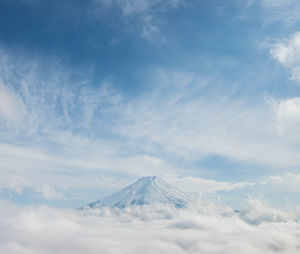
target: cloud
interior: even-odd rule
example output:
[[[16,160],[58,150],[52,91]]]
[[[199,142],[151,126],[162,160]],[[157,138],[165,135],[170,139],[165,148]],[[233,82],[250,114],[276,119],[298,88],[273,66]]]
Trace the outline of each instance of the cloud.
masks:
[[[296,97],[288,99],[285,100],[281,100],[278,107],[278,117],[283,121],[293,121],[291,122],[297,121],[295,122],[300,121],[300,97]]]
[[[37,188],[37,191],[41,193],[44,198],[49,200],[58,199],[65,199],[64,195],[61,193],[57,191],[56,191],[54,187],[49,185],[45,185],[40,188]]]
[[[247,182],[243,182],[233,183],[222,181],[217,181],[209,179],[205,179],[197,177],[182,177],[180,178],[168,178],[169,182],[174,184],[182,189],[190,192],[207,193],[215,193],[219,191],[230,191],[247,187],[255,185],[254,183]]]
[[[3,82],[0,78],[0,120],[4,120],[4,121],[9,123],[10,124],[15,124],[20,122],[23,118],[26,112],[25,106],[24,105],[21,99],[17,96],[15,94],[13,91],[3,84]]]
[[[288,5],[296,1],[292,0],[263,0],[263,2],[262,0],[263,4],[269,7],[280,7]]]
[[[75,147],[87,145],[91,139],[84,132],[96,124],[105,121],[111,110],[120,99],[120,94],[114,90],[107,80],[95,85],[90,77],[91,73],[88,71],[81,75],[76,73],[76,81],[73,80],[75,73],[69,69],[63,67],[59,61],[53,60],[44,61],[45,59],[36,57],[30,60],[22,54],[18,55],[3,48],[0,48],[1,62],[0,60],[1,68],[0,75],[3,81],[0,85],[0,94],[1,98],[0,113],[7,120],[19,119],[18,124],[13,128],[7,124],[1,126],[0,130],[3,137],[3,141],[11,141],[19,138],[36,140],[32,143],[41,143],[47,141],[48,145],[69,144],[70,147]],[[47,75],[43,74],[47,71]],[[100,129],[104,132],[104,128]]]
[[[278,210],[272,208],[268,206],[260,199],[258,199],[248,198],[248,206],[247,208],[243,210],[238,212],[238,214],[242,219],[248,223],[257,225],[258,224],[265,222],[287,222],[285,221],[296,219],[294,215]]]
[[[32,191],[42,193],[45,199],[58,197],[54,191],[40,186],[50,186],[56,190],[62,190],[62,186],[66,186],[65,192],[83,185],[79,180],[88,178],[86,171],[91,170],[100,170],[108,172],[111,176],[111,168],[115,167],[122,171],[121,164],[115,158],[120,155],[121,144],[119,142],[109,141],[106,135],[100,137],[99,132],[106,133],[109,126],[104,124],[112,109],[120,99],[120,94],[116,92],[107,81],[96,85],[89,77],[90,73],[85,71],[83,75],[76,74],[76,82],[72,78],[73,72],[62,66],[58,62],[34,57],[30,60],[22,54],[17,55],[1,47],[0,52],[1,77],[0,92],[0,133],[1,137],[0,146],[1,173],[0,189],[19,193],[28,188]],[[85,181],[86,187],[90,184],[98,189],[101,184],[101,180],[93,178]],[[133,156],[136,162],[143,161],[137,156]],[[126,164],[129,159],[124,158],[122,162]],[[116,185],[123,181],[115,179]],[[148,167],[153,164],[148,163]],[[92,82],[93,86],[89,87]]]
[[[299,193],[300,191],[300,174],[297,174],[289,172],[281,175],[276,175],[270,176],[270,180],[269,180],[273,185],[277,186],[283,190],[288,191],[293,191]]]
[[[228,90],[224,93],[222,87],[214,85],[215,81],[213,77],[205,80],[198,77],[194,74],[177,71],[158,70],[152,74],[152,83],[159,84],[150,93],[144,94],[129,103],[125,106],[116,130],[123,135],[139,143],[150,152],[164,154],[173,154],[185,159],[203,158],[209,155],[216,155],[239,161],[251,161],[272,166],[288,166],[300,164],[299,157],[294,147],[284,142],[276,127],[277,123],[276,112],[267,99],[256,104],[249,105],[244,98],[236,97]]]
[[[271,48],[270,53],[272,57],[288,69],[291,74],[290,79],[296,81],[294,82],[300,83],[300,78],[299,74],[300,66],[300,33],[298,31],[289,38],[272,45]]]
[[[230,254],[234,248],[235,252],[250,253],[297,253],[299,249],[298,231],[299,225],[296,221],[289,219],[285,221],[271,222],[266,221],[257,225],[252,225],[245,222],[233,213],[224,216],[217,209],[212,212],[206,213],[196,209],[192,210],[177,210],[166,207],[158,209],[143,208],[137,209],[132,209],[119,213],[108,210],[88,213],[81,213],[73,211],[55,209],[44,206],[37,206],[17,207],[5,202],[1,202],[0,217],[0,247],[3,253],[73,253],[97,253],[100,249],[102,253],[154,253],[201,253],[205,254],[212,253]]]
[[[126,24],[126,26],[130,32],[136,31],[144,38],[148,40],[152,40],[160,42],[164,41],[164,37],[160,30],[160,23],[163,18],[163,14],[168,11],[177,9],[180,5],[181,7],[185,1],[183,0],[93,0],[93,11],[96,16],[101,16],[104,8],[106,11],[112,9],[120,12],[120,16]]]
[[[285,139],[289,141],[290,145],[294,145],[297,146],[298,142],[300,142],[299,128],[300,124],[300,98],[298,97],[292,97],[294,98],[282,99],[274,99],[270,100],[271,105],[274,109],[276,115],[277,121],[276,125],[280,133]]]
[[[180,0],[139,0],[141,1],[135,0],[93,0],[98,4],[111,6],[112,5],[120,9],[123,15],[125,16],[129,16],[139,14],[147,14],[152,13],[158,11],[162,11],[171,8],[175,8],[179,6],[184,1]]]
[[[289,27],[295,24],[299,21],[299,16],[298,14],[300,9],[300,5],[299,1],[295,0],[258,0],[260,1],[255,1],[263,8],[264,14],[264,19],[265,19],[267,23],[273,23],[277,21],[283,22]]]

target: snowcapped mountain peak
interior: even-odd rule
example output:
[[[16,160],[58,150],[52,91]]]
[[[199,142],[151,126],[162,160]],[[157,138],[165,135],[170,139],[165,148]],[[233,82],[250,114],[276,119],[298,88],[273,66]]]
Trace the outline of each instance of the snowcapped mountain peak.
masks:
[[[166,204],[173,205],[176,207],[185,207],[192,199],[188,194],[172,186],[160,177],[154,176],[148,176],[139,179],[130,185],[113,194],[85,206],[82,208],[99,208],[104,207],[119,208],[123,208],[132,206],[136,206],[158,204]]]

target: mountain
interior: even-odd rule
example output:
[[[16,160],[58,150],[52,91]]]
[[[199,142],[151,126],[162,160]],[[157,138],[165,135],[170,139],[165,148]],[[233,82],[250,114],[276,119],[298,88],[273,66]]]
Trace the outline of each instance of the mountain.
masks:
[[[118,208],[123,208],[133,206],[138,206],[156,204],[166,204],[173,205],[176,207],[184,207],[193,200],[189,195],[173,186],[168,183],[159,177],[155,176],[150,176],[141,178],[135,182],[128,186],[115,193],[104,198],[86,205],[80,209],[99,208],[103,207]]]

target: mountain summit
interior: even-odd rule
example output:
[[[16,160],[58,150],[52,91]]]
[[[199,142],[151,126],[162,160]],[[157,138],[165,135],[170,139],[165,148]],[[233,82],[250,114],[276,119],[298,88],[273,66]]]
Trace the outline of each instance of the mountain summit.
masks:
[[[192,199],[189,195],[171,185],[159,177],[155,176],[150,176],[141,178],[135,182],[128,186],[115,193],[104,198],[86,205],[87,206],[82,207],[83,209],[88,208],[99,208],[103,207],[118,208],[123,208],[133,206],[138,206],[156,204],[166,204],[173,205],[176,207],[185,207]]]

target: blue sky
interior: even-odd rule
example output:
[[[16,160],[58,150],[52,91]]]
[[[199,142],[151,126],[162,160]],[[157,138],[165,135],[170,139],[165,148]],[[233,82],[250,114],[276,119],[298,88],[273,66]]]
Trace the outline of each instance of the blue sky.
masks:
[[[217,196],[234,207],[240,207],[249,195],[263,198],[276,207],[299,207],[300,177],[300,46],[299,19],[300,4],[295,0],[226,1],[212,0],[191,1],[177,0],[105,0],[71,1],[1,0],[0,5],[0,175],[0,198],[23,204],[45,203],[56,206],[75,207],[117,190],[137,178],[148,175],[161,175],[189,191]]]

